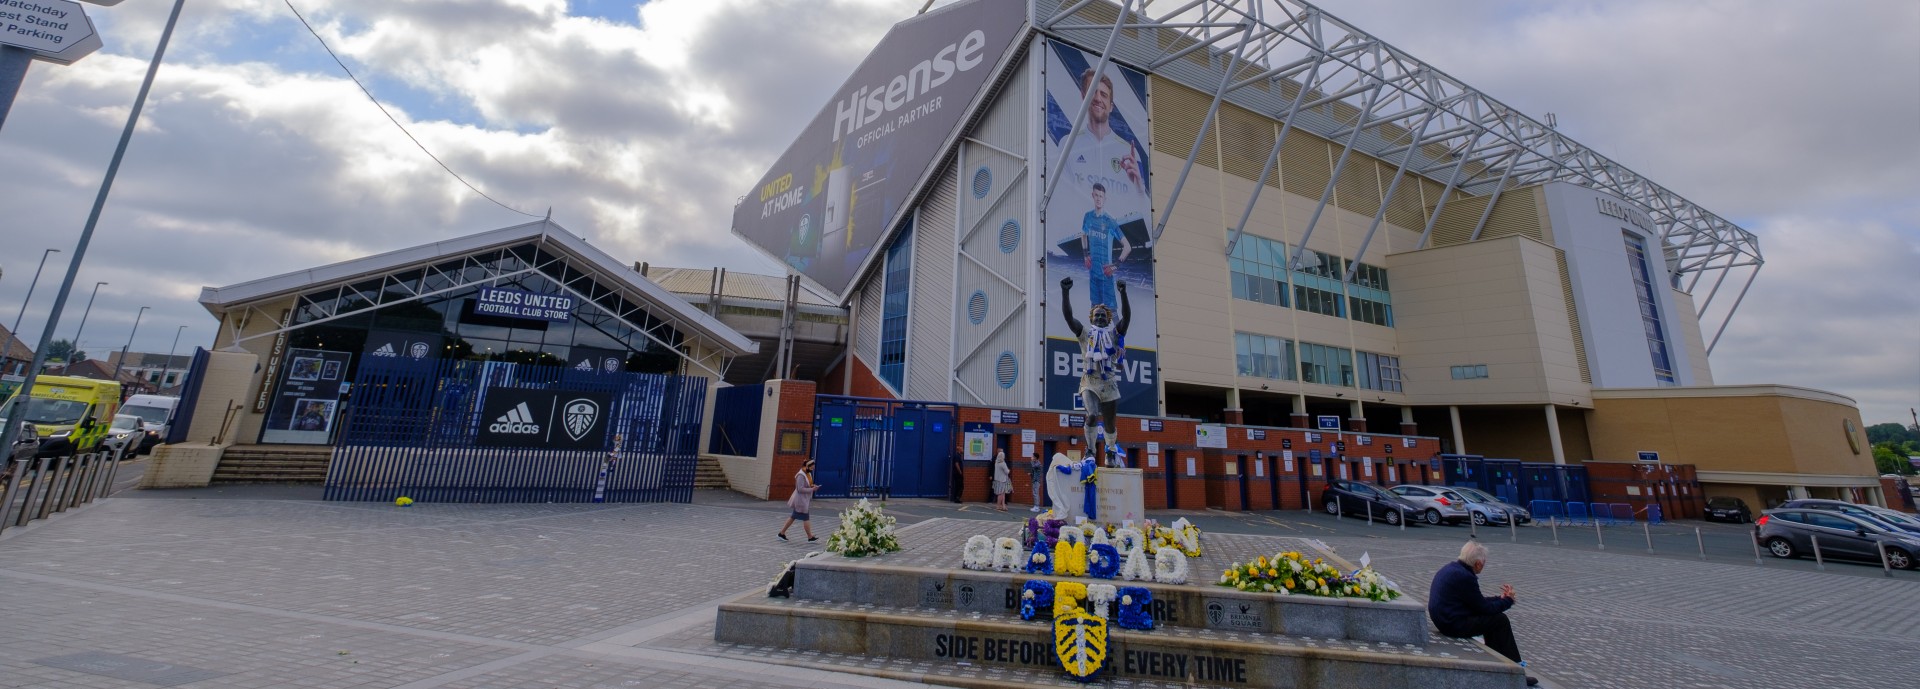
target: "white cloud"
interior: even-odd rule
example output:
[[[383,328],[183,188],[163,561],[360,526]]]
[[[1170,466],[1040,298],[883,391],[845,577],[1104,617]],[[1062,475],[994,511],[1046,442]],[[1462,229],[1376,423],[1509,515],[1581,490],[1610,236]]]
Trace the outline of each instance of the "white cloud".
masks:
[[[1920,4],[1905,2],[1580,2],[1327,0],[1324,8],[1529,113],[1556,112],[1563,130],[1760,235],[1769,262],[1714,356],[1721,382],[1782,382],[1832,390],[1859,398],[1869,421],[1892,419],[1920,401],[1920,341],[1910,279],[1920,238],[1920,128]],[[422,141],[453,168],[502,201],[555,219],[626,259],[771,272],[779,269],[727,234],[732,205],[796,135],[889,26],[919,8],[912,0],[652,0],[619,21],[569,16],[564,0],[425,1],[297,0],[298,6]],[[343,77],[277,0],[196,0],[188,9],[102,222],[60,336],[70,336],[92,281],[111,280],[87,325],[89,344],[123,338],[139,305],[153,304],[135,348],[164,350],[178,324],[192,323],[188,341],[206,343],[213,323],[192,300],[198,289],[509,224],[523,219],[477,198],[421,154]],[[164,2],[89,9],[106,36],[107,49],[68,68],[36,65],[0,136],[0,159],[34,174],[15,176],[1,240],[0,318],[10,322],[42,247],[72,248],[168,7]],[[25,333],[36,334],[58,272],[42,280]]]

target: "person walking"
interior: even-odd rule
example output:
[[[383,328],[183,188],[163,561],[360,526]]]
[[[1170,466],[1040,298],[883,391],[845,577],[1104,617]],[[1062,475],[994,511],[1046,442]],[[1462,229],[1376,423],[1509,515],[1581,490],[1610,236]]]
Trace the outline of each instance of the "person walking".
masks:
[[[1458,558],[1442,567],[1435,574],[1430,589],[1428,609],[1430,618],[1442,635],[1455,638],[1483,637],[1488,647],[1525,668],[1510,621],[1505,612],[1515,604],[1515,593],[1510,585],[1502,584],[1500,596],[1482,596],[1478,576],[1485,568],[1488,551],[1478,540],[1471,540],[1462,546]],[[1536,687],[1538,679],[1527,675],[1525,684]]]
[[[1029,512],[1040,512],[1043,507],[1044,466],[1038,454],[1029,453],[1029,473],[1033,502]]]
[[[787,502],[791,513],[777,535],[780,540],[787,541],[786,531],[797,521],[801,523],[809,543],[818,540],[811,530],[810,519],[810,504],[812,496],[819,487],[814,481],[815,461],[808,458],[794,477],[794,489]]]
[[[997,509],[1003,512],[1007,511],[1006,503],[1012,490],[1010,468],[1006,460],[1004,449],[997,450],[993,462],[993,480],[992,485],[996,500]]]

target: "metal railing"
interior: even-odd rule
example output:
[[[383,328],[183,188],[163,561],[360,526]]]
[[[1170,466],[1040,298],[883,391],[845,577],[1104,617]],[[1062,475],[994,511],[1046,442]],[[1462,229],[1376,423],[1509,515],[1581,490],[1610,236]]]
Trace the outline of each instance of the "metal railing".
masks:
[[[0,534],[10,527],[17,527],[88,504],[110,492],[123,458],[123,451],[115,450],[64,456],[14,460],[0,491]]]

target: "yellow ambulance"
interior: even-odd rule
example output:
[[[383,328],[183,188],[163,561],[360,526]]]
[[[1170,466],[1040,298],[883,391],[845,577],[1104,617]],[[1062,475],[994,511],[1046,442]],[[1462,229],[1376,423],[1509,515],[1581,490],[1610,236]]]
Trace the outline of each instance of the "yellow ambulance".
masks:
[[[9,399],[3,408],[8,423],[17,420],[34,424],[43,441],[40,452],[42,456],[92,451],[108,433],[111,421],[118,410],[121,398],[121,385],[116,382],[65,376],[39,376],[24,410],[16,410],[18,399]]]

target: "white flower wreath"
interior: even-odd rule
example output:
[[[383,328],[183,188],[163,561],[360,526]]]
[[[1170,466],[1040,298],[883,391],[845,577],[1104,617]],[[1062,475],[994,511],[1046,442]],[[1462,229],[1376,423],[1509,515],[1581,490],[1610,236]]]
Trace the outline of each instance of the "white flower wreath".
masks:
[[[1105,529],[1096,527],[1091,530],[1090,537],[1090,544],[1095,545],[1112,545],[1111,541],[1106,533]]]
[[[1107,584],[1089,584],[1087,588],[1088,594],[1087,607],[1094,615],[1103,619],[1107,619],[1109,606],[1115,599],[1117,595],[1117,587]]]
[[[1022,566],[1022,552],[1020,540],[1009,537],[1001,537],[994,542],[994,547],[990,564],[991,569],[1014,571]]]
[[[1124,527],[1115,531],[1111,543],[1120,552],[1124,555],[1128,555],[1144,547],[1144,535],[1140,530],[1130,527]]]
[[[974,535],[967,540],[964,547],[962,565],[965,569],[976,570],[984,570],[992,568],[995,552],[993,539],[984,535]]]
[[[1161,583],[1178,584],[1185,583],[1189,572],[1189,565],[1186,557],[1179,549],[1169,546],[1158,548],[1154,556],[1154,580]]]
[[[1065,527],[1060,530],[1059,535],[1059,541],[1068,543],[1085,544],[1087,540],[1086,534],[1079,527]]]

